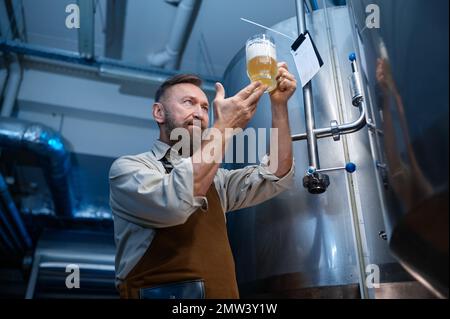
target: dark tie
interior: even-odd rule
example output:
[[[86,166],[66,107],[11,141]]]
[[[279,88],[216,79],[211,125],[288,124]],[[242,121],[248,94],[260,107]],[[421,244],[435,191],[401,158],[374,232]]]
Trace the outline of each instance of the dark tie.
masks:
[[[167,173],[170,174],[171,170],[172,172],[173,166],[168,160],[166,157],[164,157],[159,161],[161,161]]]

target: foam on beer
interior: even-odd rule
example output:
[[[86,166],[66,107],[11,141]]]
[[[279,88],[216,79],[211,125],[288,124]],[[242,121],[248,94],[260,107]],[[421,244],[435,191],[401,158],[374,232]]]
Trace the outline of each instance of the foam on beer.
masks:
[[[266,43],[254,43],[247,47],[247,59],[248,61],[257,56],[269,56],[276,60],[276,52],[275,48],[272,43],[268,42],[264,42]]]

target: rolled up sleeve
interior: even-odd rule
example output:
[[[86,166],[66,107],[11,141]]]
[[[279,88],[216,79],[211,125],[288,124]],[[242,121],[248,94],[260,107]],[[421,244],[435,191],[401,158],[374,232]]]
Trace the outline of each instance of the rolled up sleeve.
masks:
[[[293,159],[291,168],[287,174],[280,178],[269,171],[268,166],[269,157],[266,154],[259,165],[251,165],[244,168],[235,170],[219,169],[216,182],[216,188],[218,189],[224,211],[228,212],[256,205],[261,203],[276,196],[282,192],[292,187],[294,180],[295,163]]]
[[[109,175],[110,189],[110,204],[114,213],[127,220],[145,227],[161,228],[173,226],[185,223],[189,216],[199,208],[206,209],[207,205],[206,197],[193,196],[193,166],[190,158],[183,158],[172,162],[173,168],[170,174],[162,173],[155,167],[151,167],[148,163],[144,163],[131,158],[123,157],[115,161],[111,167]]]

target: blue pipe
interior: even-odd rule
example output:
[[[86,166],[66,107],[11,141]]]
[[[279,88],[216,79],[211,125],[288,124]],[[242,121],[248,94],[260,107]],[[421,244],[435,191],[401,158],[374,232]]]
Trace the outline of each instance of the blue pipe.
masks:
[[[13,234],[12,236],[10,231],[12,228],[1,205],[0,206],[0,243],[2,243],[3,247],[7,254],[8,253],[14,253],[18,249],[22,249],[19,242],[16,241],[17,237],[15,239]],[[15,241],[15,243],[12,242]]]
[[[71,188],[69,177],[71,167],[70,156],[62,138],[57,132],[46,126],[25,121],[11,118],[0,117],[0,147],[6,147],[14,149],[22,149],[30,152],[36,155],[39,159],[39,164],[43,168],[45,177],[52,195],[56,214],[62,216],[69,217],[73,217],[73,204]]]
[[[1,207],[0,217],[2,224],[6,227],[16,243],[19,249],[30,249],[32,245],[32,241],[30,236],[16,207],[14,202],[11,197],[4,179],[0,173],[0,198],[5,208],[6,214]],[[17,229],[20,235],[20,238],[16,233],[15,229]],[[9,220],[6,215],[9,215]]]

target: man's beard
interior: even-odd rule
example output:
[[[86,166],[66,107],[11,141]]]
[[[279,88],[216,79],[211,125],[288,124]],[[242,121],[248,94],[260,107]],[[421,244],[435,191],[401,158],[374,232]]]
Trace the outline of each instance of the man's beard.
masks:
[[[176,129],[182,128],[187,130],[189,134],[189,156],[192,156],[195,151],[200,147],[201,143],[201,137],[204,130],[201,126],[201,120],[193,120],[192,122],[188,121],[180,125],[175,122],[173,118],[171,113],[166,111],[165,116],[166,119],[165,124],[165,129],[167,135],[171,141],[171,146],[182,140],[182,136],[178,135],[178,139],[173,139],[175,140],[170,139],[172,131]],[[182,150],[182,146],[177,151],[181,154]],[[198,130],[200,127],[200,132],[194,133],[194,130]],[[199,139],[198,143],[194,143],[195,139]],[[192,130],[189,129],[189,125],[192,125]]]
[[[165,113],[166,122],[165,120],[165,128],[167,136],[170,137],[171,132],[178,126],[176,124],[172,117],[171,113],[167,111]]]

